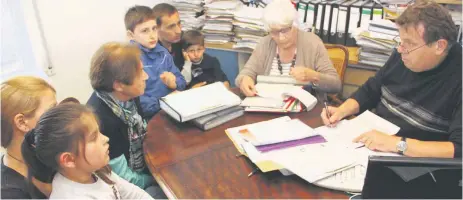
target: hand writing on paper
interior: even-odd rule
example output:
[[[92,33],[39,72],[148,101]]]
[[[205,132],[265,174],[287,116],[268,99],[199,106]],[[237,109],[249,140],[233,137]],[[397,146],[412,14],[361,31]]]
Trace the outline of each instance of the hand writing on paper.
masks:
[[[193,89],[194,88],[198,88],[203,86],[207,84],[207,82],[202,82],[198,83],[192,86],[191,88]]]
[[[291,68],[290,73],[290,75],[294,77],[297,81],[304,82],[309,82],[318,83],[319,79],[319,72],[317,72],[309,68],[300,66],[295,66],[297,67]]]
[[[248,76],[244,76],[242,80],[241,79],[240,89],[244,95],[249,97],[251,96],[255,96],[257,93],[255,86],[254,80],[250,77]]]
[[[164,84],[168,86],[171,89],[175,89],[177,88],[176,79],[175,75],[173,73],[169,72],[163,72],[160,76],[160,78]]]
[[[337,123],[345,117],[345,115],[342,109],[336,107],[328,106],[327,105],[328,111],[328,114],[327,111],[326,108],[323,108],[321,115],[321,117],[323,121],[324,124],[330,127],[332,127],[336,126]],[[330,118],[327,117],[330,116]]]
[[[354,144],[359,142],[365,144],[365,146],[369,149],[374,151],[387,152],[397,152],[396,145],[400,140],[400,137],[399,137],[392,135],[388,135],[384,133],[380,132],[376,130],[372,130],[372,131],[367,132],[359,136],[353,140]]]

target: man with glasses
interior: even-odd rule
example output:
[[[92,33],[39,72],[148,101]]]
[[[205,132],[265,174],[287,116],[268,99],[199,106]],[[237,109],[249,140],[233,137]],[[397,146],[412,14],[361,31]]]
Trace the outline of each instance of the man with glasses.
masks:
[[[457,28],[447,10],[435,2],[422,1],[408,7],[396,21],[399,31],[399,37],[396,38],[397,48],[384,66],[344,103],[339,108],[331,107],[322,111],[321,117],[326,125],[332,126],[345,117],[362,112],[369,109],[376,109],[376,114],[400,127],[400,131],[396,135],[390,136],[375,130],[363,134],[352,141],[363,143],[368,149],[384,152],[393,152],[412,157],[443,157],[449,158],[462,156],[462,106],[462,47],[457,42]],[[329,119],[326,112],[331,113]]]

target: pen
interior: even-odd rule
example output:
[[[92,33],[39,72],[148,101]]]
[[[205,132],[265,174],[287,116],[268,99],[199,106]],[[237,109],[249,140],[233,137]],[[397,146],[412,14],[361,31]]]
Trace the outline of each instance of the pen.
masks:
[[[330,115],[328,108],[327,103],[328,102],[324,101],[325,110],[326,110],[327,119],[329,120],[331,116]]]
[[[259,168],[255,168],[253,171],[248,174],[248,177],[250,177],[259,171]]]

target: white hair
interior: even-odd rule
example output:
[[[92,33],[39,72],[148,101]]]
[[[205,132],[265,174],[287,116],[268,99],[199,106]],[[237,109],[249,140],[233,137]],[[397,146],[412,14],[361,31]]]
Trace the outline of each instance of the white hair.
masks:
[[[297,12],[290,0],[273,0],[272,2],[265,7],[263,14],[263,20],[265,27],[268,31],[270,28],[270,26],[289,25],[297,26],[298,24],[297,19]]]

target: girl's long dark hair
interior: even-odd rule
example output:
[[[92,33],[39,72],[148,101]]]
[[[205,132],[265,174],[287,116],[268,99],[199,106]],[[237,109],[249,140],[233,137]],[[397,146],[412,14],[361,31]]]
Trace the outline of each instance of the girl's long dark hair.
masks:
[[[71,152],[77,155],[83,152],[79,152],[79,143],[85,144],[85,139],[88,129],[82,122],[81,117],[84,115],[90,115],[95,116],[91,110],[83,105],[74,103],[67,103],[56,106],[45,112],[40,118],[35,128],[30,131],[26,134],[21,148],[23,157],[28,168],[28,179],[30,184],[33,177],[45,183],[51,183],[59,167],[58,159],[61,154],[65,152]],[[95,173],[108,184],[115,184],[106,175],[111,174],[111,169],[107,166]]]

